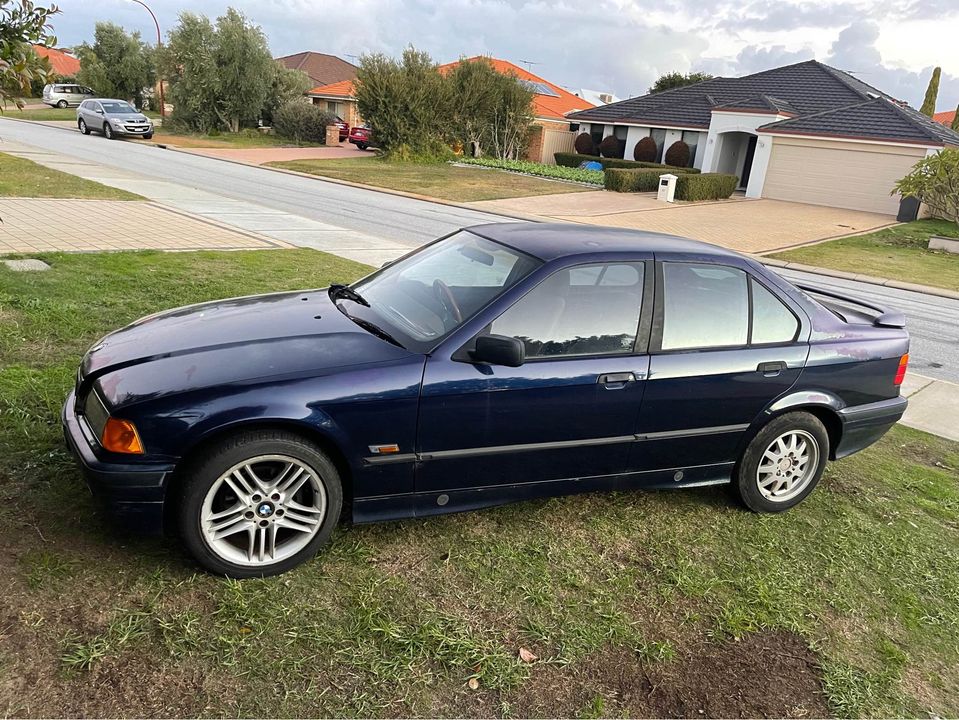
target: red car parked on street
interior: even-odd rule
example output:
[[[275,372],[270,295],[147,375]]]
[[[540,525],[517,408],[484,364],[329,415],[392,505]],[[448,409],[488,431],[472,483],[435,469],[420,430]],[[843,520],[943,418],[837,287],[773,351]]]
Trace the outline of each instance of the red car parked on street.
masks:
[[[351,129],[348,123],[338,116],[334,116],[335,118],[334,123],[339,129],[339,141],[341,142],[349,137]]]

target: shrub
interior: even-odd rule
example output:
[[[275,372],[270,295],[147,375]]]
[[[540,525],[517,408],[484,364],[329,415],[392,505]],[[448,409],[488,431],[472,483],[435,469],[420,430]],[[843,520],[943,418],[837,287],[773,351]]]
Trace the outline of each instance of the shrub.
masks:
[[[667,170],[677,173],[683,172],[694,173],[700,173],[697,168],[676,168],[653,162],[642,162],[617,158],[605,158],[594,155],[586,155],[570,153],[555,153],[554,158],[557,165],[569,167],[577,167],[585,161],[592,161],[599,162],[604,168],[626,168],[633,169],[650,168]]]
[[[274,113],[273,120],[273,129],[276,134],[298,143],[305,142],[325,143],[326,131],[326,126],[333,123],[335,119],[333,115],[320,107],[307,102],[302,99],[297,99],[281,104]]]
[[[657,190],[660,176],[669,173],[677,175],[676,199],[695,200],[715,199],[729,197],[735,189],[738,180],[735,175],[701,174],[697,172],[683,172],[687,169],[667,168],[610,168],[605,171],[605,189],[618,192],[653,192]],[[732,178],[733,182],[732,187],[724,194],[728,180],[725,184],[717,182],[714,178]],[[706,182],[700,183],[695,181],[691,184],[685,182],[686,177],[707,178]],[[686,188],[683,192],[691,196],[681,196],[680,187]],[[716,193],[714,198],[709,196],[711,192]]]
[[[716,173],[703,173],[699,174],[691,173],[678,175],[675,198],[679,200],[690,201],[697,201],[723,199],[729,198],[736,189],[739,183],[737,175]]]
[[[667,150],[664,157],[665,163],[672,166],[685,167],[689,164],[690,156],[690,150],[688,144],[681,140],[676,140]]]
[[[576,153],[583,155],[594,155],[596,151],[595,145],[590,134],[585,132],[583,132],[576,137],[574,141],[574,149]]]
[[[655,141],[651,136],[646,136],[639,141],[634,148],[633,155],[635,161],[651,162],[655,160],[657,153],[657,146]]]
[[[605,171],[605,188],[610,191],[621,192],[652,192],[657,190],[660,176],[666,173],[666,170],[648,169],[631,169],[611,168]]]
[[[959,226],[959,148],[946,148],[917,162],[910,173],[896,183],[896,187],[891,193],[899,192],[905,197],[915,197],[925,204],[934,216],[953,221]]]
[[[602,156],[606,158],[616,158],[621,159],[623,155],[623,145],[619,139],[612,135],[607,135],[601,142],[599,146],[599,151]]]
[[[548,165],[526,161],[502,160],[494,158],[464,158],[456,160],[458,163],[493,168],[535,176],[585,183],[596,185],[602,185],[604,181],[604,172],[596,170],[587,170],[556,165]]]

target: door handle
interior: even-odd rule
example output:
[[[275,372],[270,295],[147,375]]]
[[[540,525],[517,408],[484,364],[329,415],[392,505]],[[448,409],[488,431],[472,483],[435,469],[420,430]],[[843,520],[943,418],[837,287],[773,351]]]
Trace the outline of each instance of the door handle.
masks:
[[[780,375],[787,367],[786,363],[782,361],[773,361],[760,363],[757,367],[757,371],[762,373],[766,377],[774,377]]]
[[[597,382],[609,389],[616,389],[625,387],[627,383],[635,381],[635,375],[631,372],[621,372],[619,373],[601,374],[598,378]]]

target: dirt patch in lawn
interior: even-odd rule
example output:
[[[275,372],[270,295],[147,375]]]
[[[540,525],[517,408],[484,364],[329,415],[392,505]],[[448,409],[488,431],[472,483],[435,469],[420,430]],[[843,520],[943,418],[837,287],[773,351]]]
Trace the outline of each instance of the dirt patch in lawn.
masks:
[[[535,671],[511,703],[513,715],[522,716],[549,716],[563,708],[563,714],[583,716],[678,717],[824,717],[831,714],[822,693],[821,673],[816,656],[799,636],[786,632],[768,632],[748,635],[739,640],[720,644],[704,643],[696,646],[684,656],[668,662],[648,663],[628,651],[616,650],[600,654],[581,664],[575,676],[556,668]]]

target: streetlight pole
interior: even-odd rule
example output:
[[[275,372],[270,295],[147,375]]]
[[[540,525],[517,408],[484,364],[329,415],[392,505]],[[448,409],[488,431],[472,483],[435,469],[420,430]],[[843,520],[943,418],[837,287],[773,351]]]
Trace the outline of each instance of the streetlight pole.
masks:
[[[141,0],[132,0],[142,6],[149,12],[155,24],[157,36],[157,48],[159,49],[162,44],[162,40],[160,28],[156,16],[147,4]],[[165,107],[163,87],[163,82],[162,78],[158,78],[159,100],[161,117],[165,118]]]

